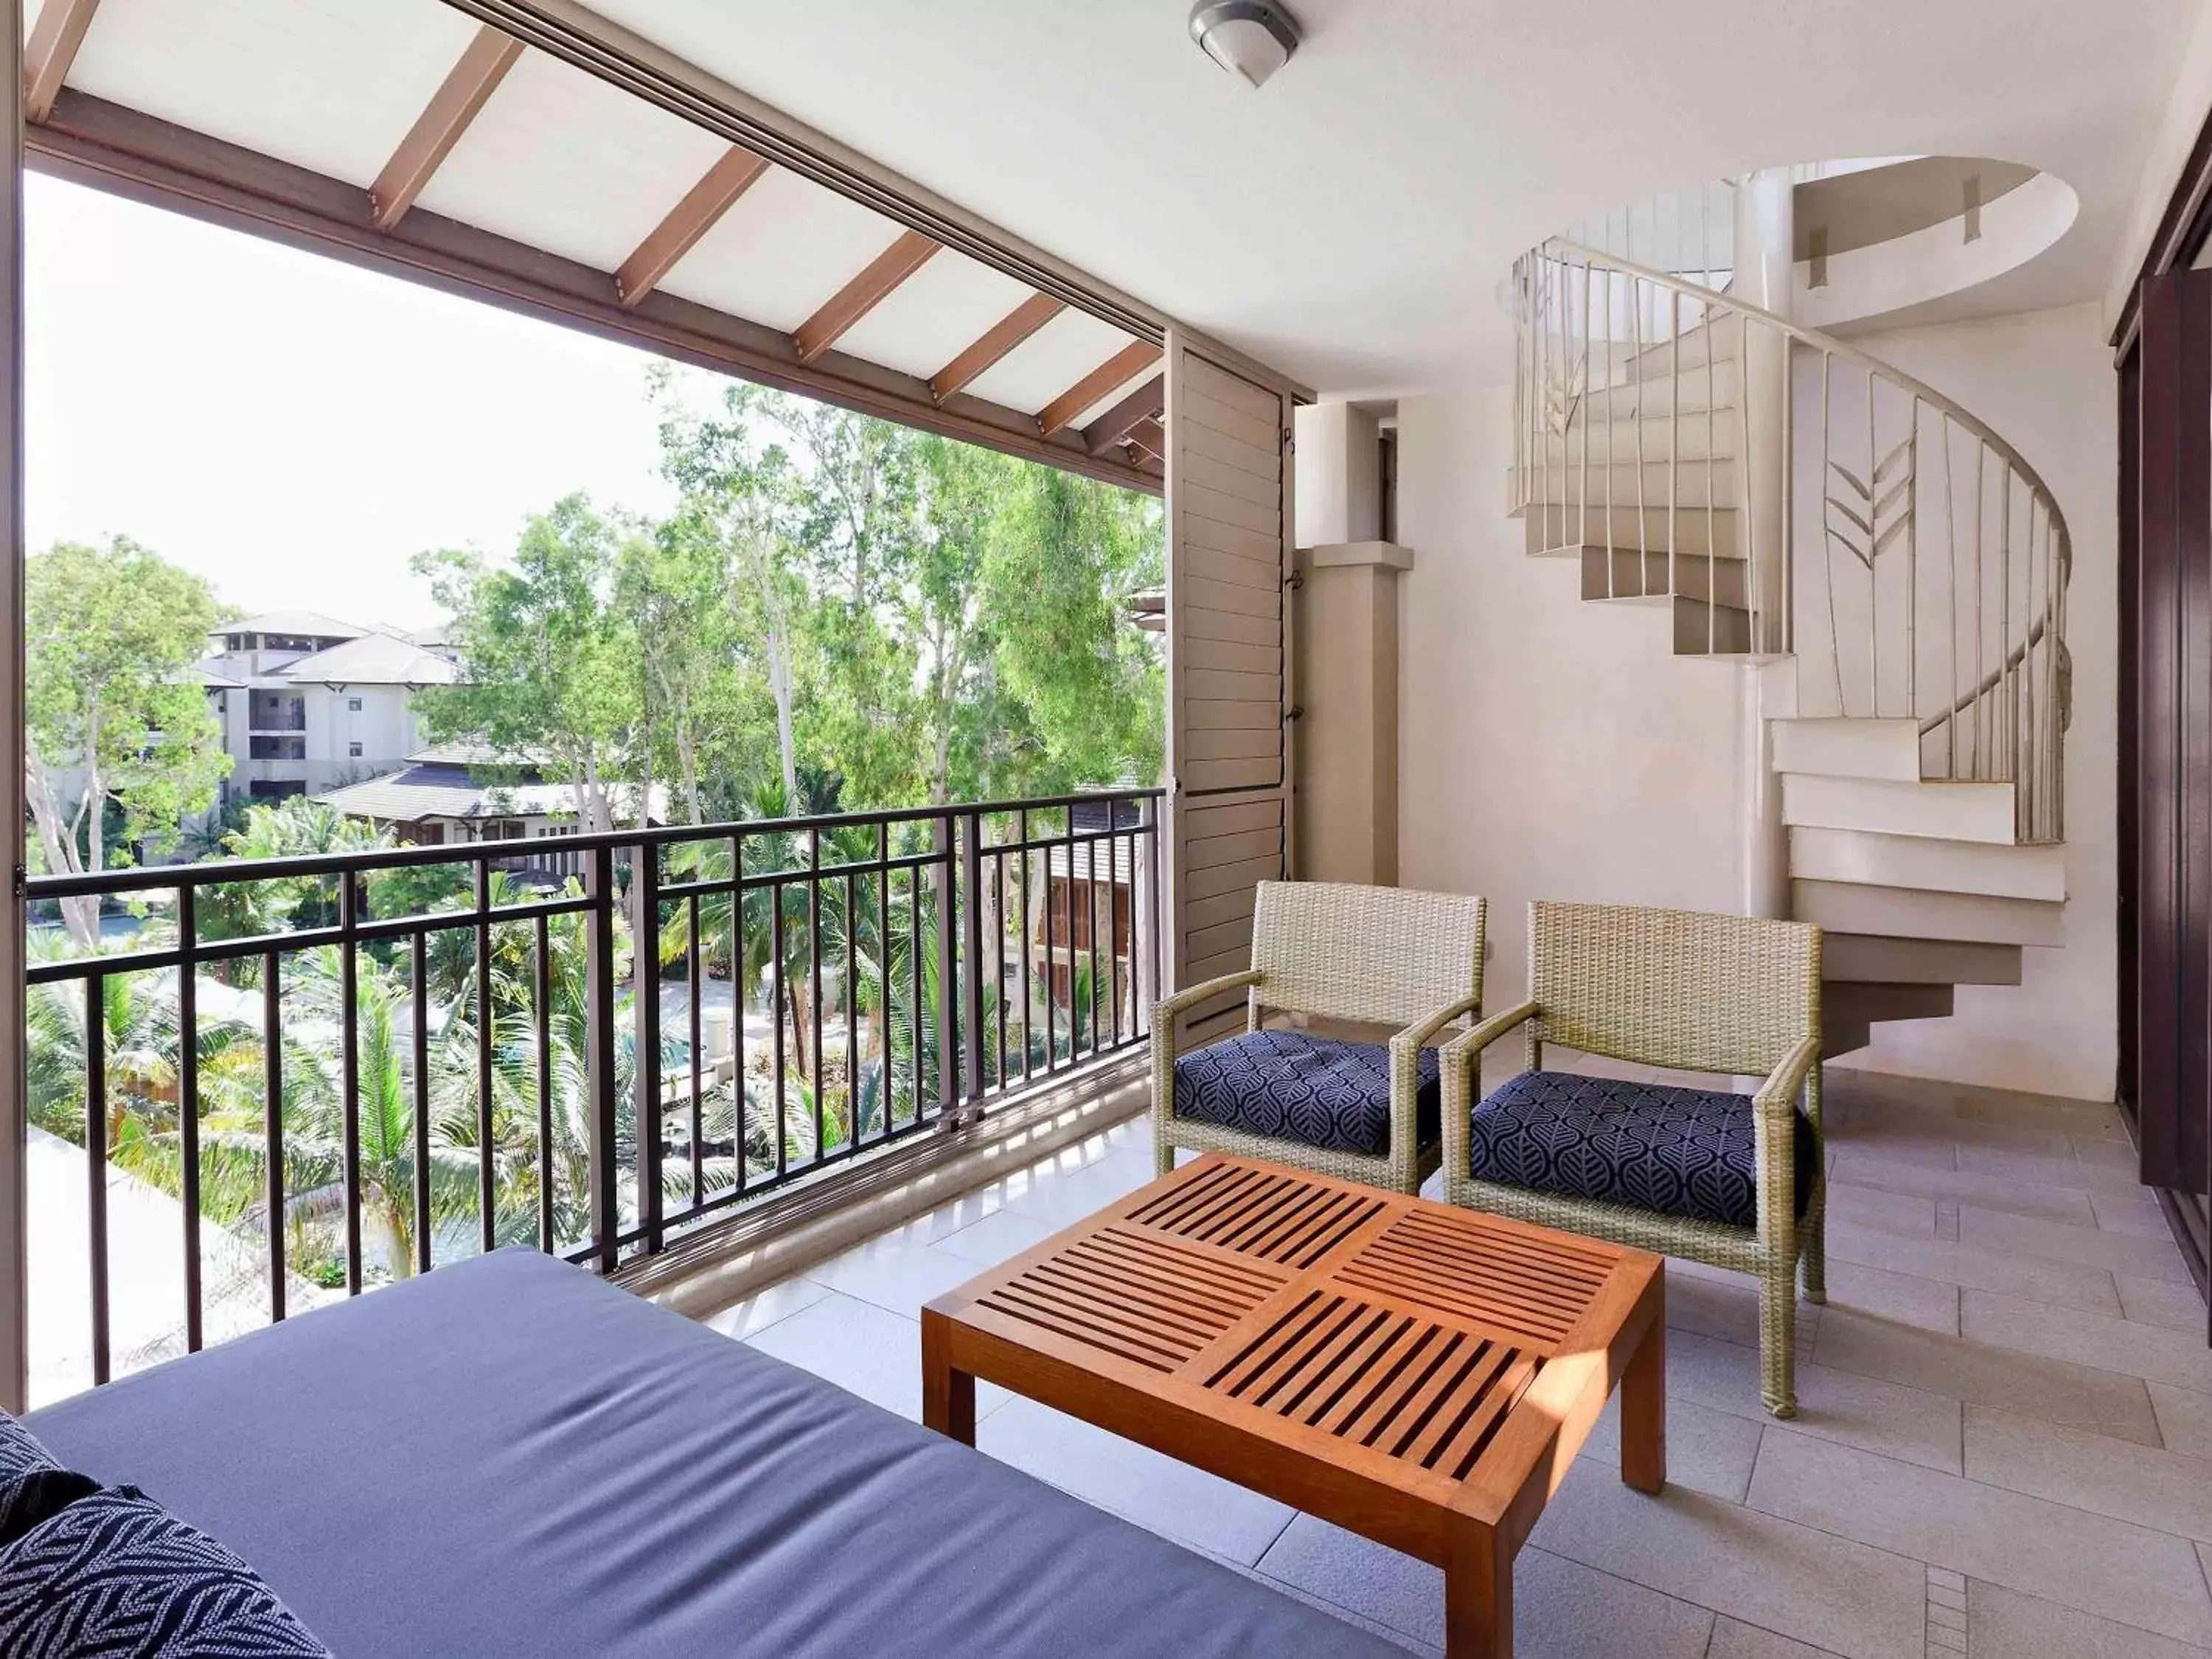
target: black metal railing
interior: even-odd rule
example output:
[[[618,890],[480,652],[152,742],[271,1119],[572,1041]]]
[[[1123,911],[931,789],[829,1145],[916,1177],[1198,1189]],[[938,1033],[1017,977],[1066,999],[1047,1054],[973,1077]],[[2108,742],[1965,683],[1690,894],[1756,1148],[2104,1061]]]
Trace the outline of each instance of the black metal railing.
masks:
[[[32,1121],[84,1149],[90,1381],[114,1373],[109,1189],[118,1173],[152,1183],[178,1200],[184,1350],[227,1334],[209,1328],[208,1229],[265,1278],[266,1319],[285,1317],[288,1283],[351,1293],[503,1243],[524,1243],[611,1273],[774,1190],[935,1129],[969,1126],[999,1097],[1145,1041],[1158,972],[1158,790],[562,836],[559,884],[509,874],[517,844],[499,842],[35,878],[27,893],[36,940],[27,973]]]

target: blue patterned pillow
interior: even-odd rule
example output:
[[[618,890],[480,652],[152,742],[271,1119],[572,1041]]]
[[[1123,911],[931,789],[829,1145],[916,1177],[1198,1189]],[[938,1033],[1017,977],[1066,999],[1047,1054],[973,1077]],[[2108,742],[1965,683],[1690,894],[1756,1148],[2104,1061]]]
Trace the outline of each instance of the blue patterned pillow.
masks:
[[[17,1659],[76,1659],[95,1654],[105,1659],[332,1659],[329,1653],[240,1558],[221,1544],[128,1486],[94,1491],[58,1510],[0,1553],[0,1651]]]
[[[0,1482],[9,1481],[35,1471],[56,1469],[60,1466],[39,1440],[13,1416],[0,1412]]]
[[[0,1412],[0,1548],[9,1544],[82,1493],[76,1477],[66,1475],[42,1443],[14,1417]]]

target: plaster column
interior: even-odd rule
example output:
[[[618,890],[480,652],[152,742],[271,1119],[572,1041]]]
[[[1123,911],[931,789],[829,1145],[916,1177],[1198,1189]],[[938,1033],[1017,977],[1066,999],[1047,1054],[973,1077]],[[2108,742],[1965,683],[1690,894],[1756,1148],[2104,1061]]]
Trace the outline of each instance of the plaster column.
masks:
[[[1771,329],[1746,325],[1742,337],[1742,423],[1747,571],[1759,605],[1754,653],[1776,655],[1786,647],[1788,623],[1783,602],[1790,551],[1783,504],[1784,476],[1790,464],[1786,444],[1790,362],[1790,342]],[[1778,917],[1790,915],[1788,831],[1783,821],[1780,781],[1771,764],[1770,721],[1794,714],[1793,679],[1786,663],[1751,663],[1743,668],[1740,772],[1741,908],[1746,915]],[[1735,181],[1732,297],[1786,318],[1790,309],[1794,276],[1794,185],[1786,170],[1769,169]]]
[[[1412,567],[1412,553],[1390,543],[1369,541],[1324,544],[1300,551],[1301,595],[1294,613],[1300,715],[1294,726],[1298,781],[1294,802],[1299,878],[1395,886],[1398,878],[1398,775],[1399,573]]]

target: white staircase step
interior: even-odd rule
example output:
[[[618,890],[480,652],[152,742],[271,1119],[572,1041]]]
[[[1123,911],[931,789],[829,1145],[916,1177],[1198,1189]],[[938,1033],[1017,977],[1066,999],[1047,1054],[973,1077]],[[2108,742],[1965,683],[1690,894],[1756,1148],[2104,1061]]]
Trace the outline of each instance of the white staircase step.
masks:
[[[2063,904],[2051,902],[1792,878],[1792,917],[1842,932],[1978,943],[2054,947],[2064,944]]]
[[[1530,556],[1544,556],[1567,548],[1613,548],[1701,555],[1716,552],[1724,557],[1735,557],[1741,544],[1735,508],[1682,508],[1670,514],[1661,505],[1641,513],[1632,505],[1612,507],[1538,505],[1524,514],[1524,545]]]
[[[1624,444],[1619,433],[1614,434],[1614,454],[1608,464],[1605,432],[1598,431],[1585,470],[1577,438],[1572,454],[1549,465],[1531,465],[1523,480],[1509,469],[1509,499],[1529,503],[1512,516],[1540,511],[1540,503],[1580,503],[1663,513],[1668,508],[1671,475],[1674,506],[1683,508],[1738,505],[1741,490],[1734,458],[1718,457],[1708,465],[1703,457],[1671,467],[1663,453],[1654,455],[1648,443],[1640,469],[1636,459],[1632,428]]]
[[[1743,560],[1685,553],[1672,555],[1658,550],[1640,554],[1635,548],[1603,548],[1586,546],[1582,550],[1582,598],[1587,601],[1657,601],[1675,593],[1698,599],[1717,599],[1725,606],[1742,609],[1747,606],[1748,569]]]
[[[1727,359],[1710,367],[1686,368],[1680,375],[1668,375],[1663,363],[1648,366],[1640,377],[1633,368],[1615,364],[1609,380],[1601,350],[1594,362],[1582,408],[1599,420],[1626,418],[1627,410],[1639,405],[1650,415],[1730,409],[1741,404],[1741,380],[1739,365]]]
[[[1791,826],[1860,830],[1890,834],[2010,845],[2015,841],[2014,786],[2010,783],[1885,781],[1786,773],[1782,775],[1784,820]]]
[[[1920,781],[1922,740],[1917,720],[1908,718],[1828,718],[1778,719],[1769,721],[1774,769],[1787,773],[1915,782]]]
[[[2017,986],[2021,981],[2021,948],[2018,945],[1863,934],[1827,931],[1823,940],[1823,982],[1861,981],[1887,984],[1917,983],[1923,984]]]
[[[1625,457],[1632,461],[1640,423],[1646,461],[1702,461],[1708,456],[1723,459],[1741,453],[1734,409],[1716,410],[1708,433],[1705,414],[1687,412],[1676,422],[1664,406],[1644,410],[1639,423],[1634,398],[1624,398],[1614,414],[1612,428],[1616,465]],[[1581,464],[1584,435],[1590,437],[1593,468],[1603,459],[1607,426],[1603,419],[1582,420],[1579,413],[1571,432],[1546,434],[1529,458],[1533,470],[1540,471],[1547,461],[1556,471],[1560,465]]]
[[[1823,984],[1821,1000],[1823,1025],[1860,1025],[1896,1021],[1950,1017],[1955,1006],[1952,984],[1927,982],[1827,981]]]
[[[1717,330],[1703,323],[1684,328],[1678,340],[1644,341],[1639,354],[1632,343],[1614,343],[1615,362],[1632,362],[1643,366],[1646,374],[1658,375],[1699,369],[1710,359],[1733,362],[1740,355],[1742,329],[1739,323],[1729,319]],[[1601,341],[1595,349],[1601,363],[1605,344]]]
[[[1790,871],[1793,878],[2061,902],[2066,898],[2065,848],[2061,845],[2003,845],[1807,826],[1790,830]]]

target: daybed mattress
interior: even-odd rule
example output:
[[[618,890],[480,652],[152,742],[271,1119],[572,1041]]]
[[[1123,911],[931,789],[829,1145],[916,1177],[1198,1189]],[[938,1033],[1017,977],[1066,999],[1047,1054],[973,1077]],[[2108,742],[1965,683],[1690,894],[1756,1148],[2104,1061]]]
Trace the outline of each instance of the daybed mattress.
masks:
[[[536,1659],[732,1656],[1052,1656],[1370,1659],[1401,1650],[552,1258],[516,1249],[460,1264],[131,1377],[32,1414],[27,1423],[64,1462],[108,1481],[130,1481],[237,1549],[342,1659]]]

